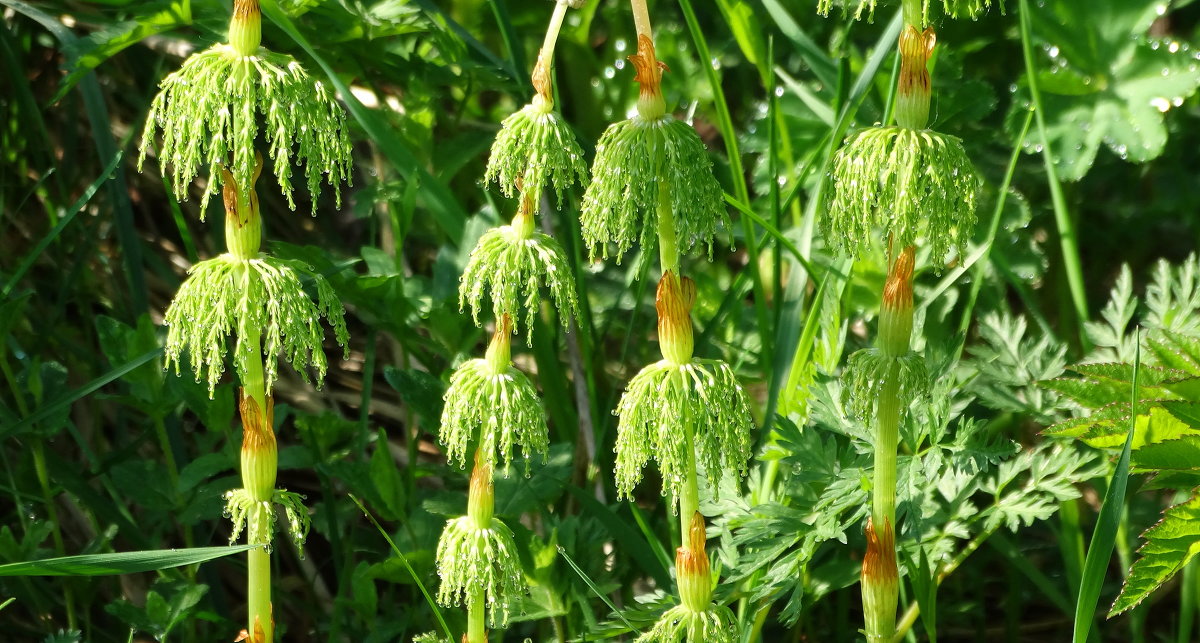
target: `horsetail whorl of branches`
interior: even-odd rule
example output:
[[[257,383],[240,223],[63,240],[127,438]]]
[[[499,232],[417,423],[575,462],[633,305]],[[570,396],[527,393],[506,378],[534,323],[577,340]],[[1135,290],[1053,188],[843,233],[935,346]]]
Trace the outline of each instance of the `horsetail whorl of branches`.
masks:
[[[629,57],[637,70],[636,81],[641,85],[637,114],[627,120],[609,125],[597,145],[591,183],[585,192],[581,218],[582,234],[592,257],[599,255],[607,259],[612,244],[618,262],[635,242],[651,248],[663,212],[660,207],[660,193],[665,191],[669,215],[673,215],[675,232],[682,250],[689,251],[697,244],[707,246],[710,255],[718,224],[728,222],[721,189],[712,173],[712,164],[704,144],[691,126],[666,113],[660,87],[661,69],[655,57],[652,40],[640,33],[638,54]]]
[[[510,359],[511,323],[506,315],[498,323],[485,358],[466,361],[453,374],[445,396],[439,438],[447,450],[447,458],[463,467],[471,444],[489,445],[479,451],[484,463],[491,467],[495,465],[498,456],[506,471],[514,457],[515,447],[520,449],[526,460],[527,474],[529,457],[536,454],[544,457],[548,450],[548,432],[545,415],[535,388],[526,375],[514,367]]]
[[[437,599],[445,607],[465,605],[469,611],[468,640],[472,643],[486,641],[486,633],[482,632],[483,614],[486,609],[488,622],[494,627],[506,625],[509,615],[509,602],[525,590],[524,579],[512,533],[494,514],[493,468],[482,454],[494,448],[484,440],[477,452],[470,482],[467,515],[449,521],[440,537],[436,557],[438,573],[441,580]]]
[[[615,476],[619,495],[629,498],[642,476],[642,470],[652,457],[657,461],[663,479],[663,494],[669,496],[674,512],[690,477],[695,477],[695,461],[701,462],[715,492],[726,471],[744,475],[750,453],[753,425],[746,396],[731,368],[722,361],[698,359],[691,356],[690,300],[694,298],[694,287],[687,278],[680,279],[666,272],[659,284],[659,312],[668,318],[660,323],[660,329],[689,327],[687,334],[674,330],[659,336],[664,359],[642,369],[629,383],[618,405],[618,427]]]
[[[326,318],[332,326],[337,343],[348,352],[348,334],[344,319],[344,309],[329,283],[305,264],[264,255],[257,258],[240,260],[228,253],[193,266],[164,317],[168,332],[165,350],[165,365],[174,364],[178,375],[183,353],[188,353],[196,380],[206,379],[212,395],[224,372],[227,336],[235,334],[234,363],[239,372],[244,372],[246,361],[265,360],[266,388],[271,389],[278,375],[278,358],[282,357],[307,380],[310,367],[318,385],[323,382],[328,363],[323,348],[324,332],[319,319]],[[301,278],[311,280],[316,286],[318,298],[315,303],[305,292]],[[254,344],[246,341],[252,328],[256,336]],[[261,346],[257,341],[259,333],[263,336]]]
[[[531,193],[537,200],[545,187],[553,187],[560,207],[564,190],[576,183],[582,186],[588,183],[588,175],[583,153],[570,127],[555,109],[553,97],[552,72],[555,44],[568,7],[578,5],[567,0],[556,0],[555,8],[532,74],[532,80],[536,92],[531,102],[505,119],[492,146],[484,182],[497,182],[503,194],[510,199],[520,193]]]
[[[203,218],[209,198],[225,184],[221,169],[227,166],[243,198],[249,198],[255,166],[255,142],[260,130],[259,115],[278,186],[293,210],[292,164],[295,159],[303,165],[314,214],[323,178],[333,188],[340,208],[340,184],[351,180],[351,144],[345,128],[345,114],[333,97],[290,56],[274,53],[259,46],[261,19],[257,0],[238,0],[230,26],[230,44],[217,44],[188,58],[179,70],[163,79],[160,92],[153,100],[140,145],[139,170],[158,132],[163,137],[157,155],[177,199],[186,200],[188,188],[205,166],[208,170],[208,183],[199,209]]]
[[[553,237],[535,230],[533,214],[535,199],[532,194],[522,195],[522,206],[510,225],[494,228],[483,235],[472,251],[460,282],[459,299],[460,310],[469,307],[476,325],[480,324],[479,315],[486,297],[490,297],[495,319],[507,318],[520,319],[523,309],[527,343],[532,343],[532,328],[540,307],[542,285],[546,286],[560,322],[565,328],[580,313],[571,269],[562,246]]]
[[[733,643],[739,639],[735,628],[736,618],[728,607],[712,605],[713,582],[708,556],[705,550],[706,531],[703,518],[699,512],[694,512],[687,524],[683,545],[677,548],[676,557],[677,582],[679,586],[681,603],[667,611],[652,629],[638,638],[636,643],[674,643],[680,641],[699,643]]]

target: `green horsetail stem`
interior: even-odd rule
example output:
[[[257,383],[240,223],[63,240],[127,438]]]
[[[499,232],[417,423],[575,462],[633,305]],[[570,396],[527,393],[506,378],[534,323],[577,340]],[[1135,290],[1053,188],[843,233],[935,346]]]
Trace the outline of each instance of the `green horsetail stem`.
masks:
[[[261,12],[258,0],[235,0],[228,35],[228,40],[231,47],[241,56],[250,56],[257,52],[261,43]]]

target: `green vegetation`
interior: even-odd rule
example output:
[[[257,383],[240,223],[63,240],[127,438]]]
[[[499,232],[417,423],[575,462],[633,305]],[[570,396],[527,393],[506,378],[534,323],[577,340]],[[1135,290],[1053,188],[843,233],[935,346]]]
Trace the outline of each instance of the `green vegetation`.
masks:
[[[0,0],[0,205],[0,617],[6,642],[307,641],[751,643],[793,641],[1195,641],[1200,634],[1200,261],[1199,256],[1200,4],[1187,0],[964,0],[672,1],[344,0]]]

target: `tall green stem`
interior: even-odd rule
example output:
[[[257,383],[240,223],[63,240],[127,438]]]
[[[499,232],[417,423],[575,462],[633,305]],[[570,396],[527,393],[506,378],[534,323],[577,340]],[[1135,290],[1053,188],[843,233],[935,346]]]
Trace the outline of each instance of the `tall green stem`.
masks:
[[[899,399],[899,384],[898,369],[893,365],[888,370],[877,407],[877,424],[875,437],[873,487],[872,519],[877,527],[889,523],[895,526],[896,468],[900,413],[903,401]]]
[[[252,402],[243,405],[243,424],[245,435],[242,450],[242,483],[256,505],[247,517],[247,529],[249,544],[260,544],[265,546],[248,551],[247,603],[248,630],[254,643],[268,643],[273,641],[274,620],[272,615],[270,555],[268,551],[271,522],[274,518],[272,502],[277,465],[277,455],[264,381],[259,329],[251,325],[241,339],[250,354],[244,354],[239,361],[244,397]],[[252,272],[247,268],[247,286]]]
[[[490,442],[481,440],[475,456],[475,463],[471,475],[468,502],[468,515],[474,522],[477,529],[483,530],[492,528],[495,501],[493,481],[493,471],[481,455],[495,447]],[[468,615],[467,643],[487,643],[487,635],[485,617],[487,606],[483,585],[473,588],[466,602]],[[493,342],[493,346],[498,343],[507,343],[507,329],[501,329]],[[493,352],[489,346],[489,359],[493,357]]]
[[[680,260],[670,195],[666,187],[665,180],[659,183],[658,200],[658,235],[660,262],[660,266],[664,275],[668,272],[672,272],[679,276],[679,264]]]
[[[864,558],[862,576],[862,591],[867,639],[869,643],[890,641],[895,631],[899,589],[895,536],[897,530],[895,510],[896,482],[896,465],[900,423],[903,411],[912,400],[901,399],[902,370],[900,361],[909,351],[913,320],[912,279],[915,247],[905,247],[891,262],[883,293],[876,349],[886,359],[876,409],[876,423],[871,518],[867,527],[868,550]]]

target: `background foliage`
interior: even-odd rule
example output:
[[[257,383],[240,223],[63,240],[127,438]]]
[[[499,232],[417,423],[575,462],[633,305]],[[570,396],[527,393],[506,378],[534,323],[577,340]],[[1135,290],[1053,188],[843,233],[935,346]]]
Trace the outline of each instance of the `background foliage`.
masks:
[[[1128,399],[1127,388],[1036,383],[1058,377],[1074,362],[1132,362],[1132,323],[1165,330],[1144,336],[1186,355],[1170,368],[1196,373],[1195,312],[1200,295],[1194,258],[1173,273],[1155,262],[1182,263],[1196,247],[1200,209],[1197,5],[1189,1],[1045,0],[997,7],[977,21],[934,19],[938,34],[931,127],[961,137],[986,182],[974,244],[947,267],[918,262],[919,344],[939,382],[931,405],[913,410],[902,438],[900,493],[907,603],[936,618],[941,640],[1061,641],[1069,637],[1084,550],[1128,414],[1074,422],[1084,409]],[[130,161],[158,82],[190,52],[223,37],[230,6],[219,0],[0,1],[0,205],[0,458],[0,564],[62,555],[222,545],[229,537],[220,494],[237,484],[234,391],[228,377],[210,401],[205,385],[161,371],[162,313],[189,265],[221,248],[219,204],[200,223],[197,197],[177,203],[153,166],[139,175]],[[281,4],[299,32],[264,23],[266,44],[298,57],[346,101],[357,166],[340,211],[323,195],[315,219],[262,190],[265,225],[275,255],[303,260],[327,277],[350,311],[351,352],[345,361],[333,345],[327,385],[315,392],[286,368],[277,389],[281,485],[307,495],[315,526],[304,553],[279,545],[276,614],[288,640],[402,641],[437,625],[417,583],[434,588],[433,548],[444,521],[465,507],[465,476],[447,464],[435,440],[442,395],[451,367],[482,350],[486,335],[458,310],[456,287],[474,240],[515,206],[480,183],[488,147],[501,120],[531,96],[528,74],[550,10],[550,2],[389,0],[292,0]],[[732,603],[748,640],[847,641],[855,637],[869,436],[840,407],[840,359],[869,340],[883,277],[882,254],[853,263],[835,257],[815,231],[822,180],[831,152],[851,128],[883,120],[889,109],[896,6],[877,6],[873,23],[819,16],[810,2],[717,0],[713,3],[653,2],[668,109],[690,116],[711,151],[735,221],[712,264],[694,257],[683,270],[697,280],[697,353],[731,361],[755,402],[757,457],[747,483],[705,506],[723,579],[717,597]],[[504,640],[567,640],[616,634],[652,622],[670,587],[671,520],[650,483],[634,504],[616,502],[612,476],[616,399],[629,377],[657,354],[647,264],[632,256],[621,265],[587,263],[578,230],[578,191],[544,221],[572,255],[584,322],[566,335],[548,312],[517,363],[537,377],[551,423],[551,458],[497,483],[497,511],[511,520],[533,590]],[[233,557],[123,576],[0,577],[0,618],[13,641],[224,640],[238,630],[242,567]],[[598,134],[632,106],[632,21],[623,2],[590,0],[567,18],[557,60],[558,103],[591,157]],[[1114,601],[1142,533],[1195,485],[1194,472],[1177,472],[1173,483],[1133,484],[1172,465],[1138,443],[1131,491],[1100,601]],[[1105,641],[1195,640],[1199,575],[1184,559],[1181,573],[1141,604],[1094,628]],[[1191,500],[1150,536],[1186,536]],[[1064,440],[1098,424],[1119,434],[1110,440]],[[382,534],[362,514],[351,495],[381,522]]]

